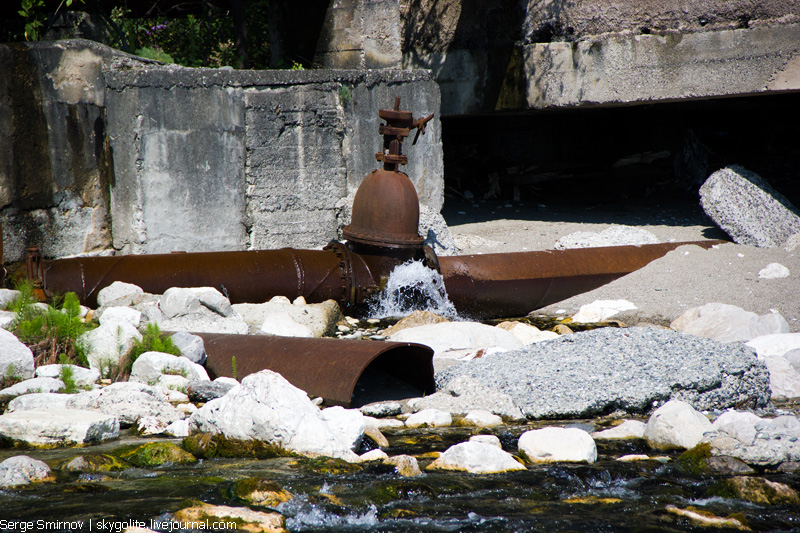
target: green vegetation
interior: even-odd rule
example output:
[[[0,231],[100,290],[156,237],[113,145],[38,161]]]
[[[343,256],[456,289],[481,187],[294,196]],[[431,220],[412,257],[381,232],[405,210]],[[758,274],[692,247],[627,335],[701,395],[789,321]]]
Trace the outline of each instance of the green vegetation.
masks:
[[[118,452],[118,456],[123,460],[135,466],[144,468],[163,465],[167,463],[192,463],[198,461],[194,456],[177,445],[169,442],[152,442],[134,448]]]
[[[237,376],[237,367],[236,358],[237,357],[233,356],[231,357],[232,375],[233,379],[238,379]]]
[[[157,324],[153,323],[148,323],[142,333],[142,339],[135,341],[130,351],[122,356],[115,368],[111,370],[110,374],[113,379],[118,380],[126,379],[130,374],[133,365],[137,358],[142,354],[149,351],[153,351],[166,353],[178,356],[182,354],[174,344],[170,338],[163,336]]]
[[[76,294],[71,292],[65,295],[59,310],[57,297],[53,299],[54,305],[38,306],[33,285],[29,282],[22,282],[16,288],[22,295],[9,305],[9,310],[17,313],[17,317],[8,329],[33,350],[36,365],[53,364],[59,361],[87,367],[86,348],[79,340],[82,334],[94,328],[93,324],[82,320],[80,303]]]
[[[62,364],[59,377],[64,384],[63,392],[69,394],[73,394],[79,392],[80,390],[75,381],[74,374],[74,367],[69,364]]]

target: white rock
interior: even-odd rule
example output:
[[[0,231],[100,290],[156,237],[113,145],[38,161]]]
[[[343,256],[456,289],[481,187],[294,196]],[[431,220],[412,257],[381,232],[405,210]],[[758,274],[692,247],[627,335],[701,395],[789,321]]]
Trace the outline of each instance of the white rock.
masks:
[[[399,402],[395,402],[383,402],[368,404],[361,407],[358,409],[366,416],[380,418],[391,416],[396,416],[402,412],[402,404]]]
[[[165,318],[168,319],[192,314],[199,313],[201,305],[200,300],[192,290],[186,288],[172,287],[164,292],[160,299],[159,306]]]
[[[712,424],[713,430],[724,432],[742,442],[749,445],[753,443],[757,435],[756,424],[765,421],[751,412],[726,411],[715,420]]]
[[[194,363],[202,365],[206,362],[207,356],[202,337],[190,333],[186,331],[178,331],[170,337],[173,343],[181,353],[185,357]]]
[[[32,393],[17,397],[10,401],[7,407],[7,412],[21,411],[35,409],[67,409],[67,403],[73,395],[58,393]]]
[[[425,409],[413,414],[405,421],[405,425],[411,428],[428,426],[426,427],[442,427],[452,425],[452,417],[449,413],[435,409]]]
[[[135,309],[128,307],[116,306],[105,308],[98,319],[101,325],[116,322],[127,322],[138,329],[141,322],[142,313]]]
[[[429,469],[451,470],[464,471],[479,474],[497,473],[511,471],[525,470],[527,468],[516,460],[512,455],[493,445],[474,441],[470,441],[451,446],[429,465]]]
[[[152,416],[148,416],[139,418],[136,423],[136,428],[139,434],[143,436],[158,435],[163,433],[167,429],[168,425],[164,421]]]
[[[595,442],[587,432],[576,428],[566,428],[549,427],[540,429],[527,431],[520,436],[518,443],[518,450],[531,462],[581,462],[594,463],[597,458],[597,450]]]
[[[192,362],[188,358],[160,352],[150,352],[142,353],[133,364],[129,381],[144,383],[155,385],[163,374],[173,374],[182,376],[190,380],[209,380],[208,374],[202,366]]]
[[[800,348],[800,332],[796,333],[775,334],[758,337],[745,344],[755,349],[759,357],[774,356],[782,356],[787,352],[791,350]]]
[[[89,348],[87,358],[89,362],[90,368],[103,372],[116,365],[123,354],[127,353],[132,347],[135,341],[142,339],[142,335],[134,326],[127,322],[112,322],[101,325],[97,328],[83,334],[79,339]]]
[[[14,335],[4,329],[0,329],[0,377],[5,377],[16,376],[22,379],[28,379],[34,376],[34,357],[32,351]]]
[[[60,379],[63,366],[71,367],[75,384],[80,387],[90,386],[96,383],[101,378],[100,373],[96,370],[75,365],[52,364],[48,365],[39,366],[35,372],[36,377],[56,378]]]
[[[646,425],[645,436],[649,446],[659,449],[682,448],[690,449],[700,442],[705,432],[713,430],[711,422],[702,414],[697,411],[688,403],[676,400],[671,400],[653,412]]]
[[[166,388],[167,389],[162,389],[169,403],[175,405],[185,403],[189,401],[188,395],[178,390]]]
[[[465,422],[471,425],[479,427],[491,427],[501,425],[503,422],[501,417],[492,413],[492,412],[485,410],[474,410],[467,413],[464,419]]]
[[[595,439],[622,439],[643,438],[644,436],[646,424],[644,422],[633,420],[626,420],[614,427],[602,431],[591,433],[591,436]]]
[[[0,309],[4,310],[8,308],[8,305],[21,296],[21,294],[19,291],[15,290],[0,288]]]
[[[189,288],[198,298],[201,304],[210,310],[224,317],[229,317],[235,315],[230,300],[219,291],[212,287],[196,287],[194,288]]]
[[[133,284],[117,281],[115,281],[110,285],[100,290],[97,295],[98,307],[105,307],[110,303],[121,298],[128,297],[134,297],[143,293],[144,291],[139,287]]]
[[[305,392],[292,385],[277,373],[267,370],[263,370],[249,375],[243,379],[240,386],[234,388],[224,396],[207,403],[189,418],[190,433],[205,432],[223,435],[230,439],[243,440],[255,440],[273,443],[302,454],[329,456],[355,462],[359,458],[350,448],[350,443],[341,438],[322,418],[319,410],[309,399]]]
[[[189,380],[182,375],[162,374],[159,377],[155,385],[165,391],[165,394],[169,395],[168,391],[178,391],[184,393],[188,388]]]
[[[260,328],[261,331],[270,335],[289,337],[314,338],[314,333],[308,326],[299,323],[294,320],[292,316],[281,314],[275,314],[264,321]]]
[[[764,268],[759,271],[758,276],[761,279],[776,279],[788,277],[790,276],[790,270],[786,267],[778,263],[770,263]]]
[[[584,323],[602,322],[611,318],[621,312],[638,309],[632,302],[625,300],[597,300],[591,303],[583,305],[579,310],[572,318],[573,322]]]
[[[172,436],[181,438],[189,436],[189,429],[188,420],[179,420],[172,423],[164,429],[164,434]]]
[[[89,410],[47,408],[11,412],[0,416],[0,435],[13,441],[43,446],[58,445],[93,444],[119,437],[119,422],[115,416]]]
[[[557,333],[550,331],[542,331],[535,327],[521,322],[516,322],[512,325],[501,328],[502,324],[497,326],[515,336],[523,345],[527,345],[560,337]]]
[[[17,315],[13,312],[0,310],[0,328],[4,329],[8,329],[8,328],[15,320]]]
[[[241,385],[239,381],[233,378],[229,377],[221,376],[222,377],[218,377],[213,380],[216,383],[221,383],[233,386]]]
[[[379,418],[367,417],[367,424],[371,425],[375,427],[379,430],[389,428],[396,428],[405,427],[405,423],[401,420],[396,419],[392,418]]]
[[[469,438],[469,442],[478,442],[495,446],[499,448],[503,448],[502,447],[500,440],[497,436],[493,435],[474,435]]]
[[[51,378],[33,378],[21,382],[1,390],[0,391],[0,400],[7,401],[16,397],[32,393],[55,393],[61,391],[64,386],[63,382],[59,379]]]
[[[770,377],[771,399],[787,398],[795,398],[800,397],[800,373],[784,358],[780,356],[767,356],[762,358],[769,371]]]
[[[13,456],[1,462],[0,463],[0,487],[14,487],[29,484],[35,482],[49,480],[54,477],[50,468],[45,462],[35,459],[25,455]]]
[[[434,351],[434,357],[440,356],[445,352],[452,350],[472,350],[490,348],[501,348],[507,350],[513,350],[521,348],[523,344],[512,334],[499,328],[475,322],[443,322],[404,329],[390,336],[387,340],[397,342],[414,342],[430,346]]]
[[[176,409],[182,413],[188,416],[192,414],[198,410],[198,408],[195,404],[186,402],[188,403],[183,403],[176,405]]]
[[[285,336],[299,336],[306,335],[306,329],[310,331],[312,337],[334,336],[337,324],[343,318],[338,303],[332,300],[313,304],[292,304],[286,297],[276,296],[268,302],[261,304],[236,304],[232,307],[242,318],[247,323],[261,328],[266,333]]]
[[[355,451],[361,443],[366,426],[366,420],[363,414],[359,411],[355,409],[346,409],[340,406],[335,406],[324,409],[320,413],[321,417],[340,437],[344,442],[349,443],[351,449]]]
[[[181,413],[169,403],[166,396],[160,389],[140,383],[130,382],[117,382],[103,388],[72,395],[67,402],[67,407],[75,409],[94,409],[117,417],[122,425],[132,426],[142,416],[154,416],[168,423],[181,419]]]
[[[789,350],[783,355],[784,359],[792,365],[792,367],[799,371],[800,371],[800,348]]]
[[[789,326],[780,314],[772,313],[761,316],[732,305],[717,303],[710,303],[686,311],[669,325],[672,329],[680,332],[713,339],[722,342],[745,342],[764,335],[789,332]]]
[[[630,226],[614,225],[600,232],[576,232],[560,238],[554,245],[554,249],[567,249],[597,247],[630,245],[655,244],[659,242],[658,238],[652,233],[646,230]]]
[[[374,449],[362,454],[359,458],[359,462],[380,461],[386,460],[389,456],[382,450],[378,449]]]
[[[245,334],[249,334],[249,326],[239,317],[235,315],[228,317],[223,317],[201,306],[200,312],[196,313],[169,318],[165,318],[157,322],[162,331],[190,331],[200,333]]]

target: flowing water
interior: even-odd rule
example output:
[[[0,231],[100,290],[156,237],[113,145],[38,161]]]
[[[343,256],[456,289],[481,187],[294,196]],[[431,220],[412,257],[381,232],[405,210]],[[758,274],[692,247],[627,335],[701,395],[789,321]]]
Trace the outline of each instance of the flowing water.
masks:
[[[408,261],[394,268],[387,281],[386,286],[377,299],[370,304],[370,317],[379,319],[404,317],[416,310],[424,310],[431,311],[450,319],[457,319],[457,313],[455,308],[448,298],[441,274],[427,267],[420,261]]]

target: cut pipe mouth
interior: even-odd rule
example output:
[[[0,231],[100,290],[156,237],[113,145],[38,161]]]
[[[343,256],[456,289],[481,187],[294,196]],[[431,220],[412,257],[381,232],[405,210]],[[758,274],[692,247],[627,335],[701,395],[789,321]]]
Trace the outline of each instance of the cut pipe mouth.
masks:
[[[322,338],[299,338],[274,336],[195,333],[203,339],[207,356],[205,367],[212,379],[223,376],[239,378],[266,369],[279,373],[289,382],[313,396],[323,397],[325,404],[355,407],[376,401],[396,400],[434,393],[433,349],[423,344]]]

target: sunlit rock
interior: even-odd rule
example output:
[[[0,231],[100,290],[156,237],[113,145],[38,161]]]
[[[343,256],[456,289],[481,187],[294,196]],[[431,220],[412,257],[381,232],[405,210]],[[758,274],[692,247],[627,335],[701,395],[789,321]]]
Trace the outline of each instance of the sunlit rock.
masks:
[[[34,357],[32,351],[24,344],[18,340],[16,336],[4,329],[0,329],[0,377],[7,378],[16,377],[20,379],[28,379],[34,376]]]
[[[0,416],[0,436],[13,442],[35,446],[61,446],[99,443],[118,437],[120,426],[116,417],[95,411],[85,410],[49,408],[17,411]]]
[[[677,400],[671,400],[656,410],[650,417],[647,423],[644,436],[650,446],[657,449],[684,448],[688,449],[692,448],[700,442],[704,433],[713,429],[711,422],[701,413],[695,410],[692,406],[685,402]]]
[[[140,417],[153,416],[168,423],[181,419],[182,415],[168,400],[164,393],[158,388],[135,382],[117,382],[103,388],[72,395],[67,402],[68,408],[81,409],[93,409],[117,417],[123,426],[132,426]]]
[[[525,470],[525,466],[515,459],[512,455],[493,445],[474,441],[470,441],[451,446],[427,467],[431,470],[454,470],[480,474],[485,474],[521,470]]]
[[[100,290],[97,295],[98,307],[105,307],[112,303],[124,298],[131,298],[143,294],[144,291],[136,285],[119,281],[115,281],[108,286]],[[123,305],[120,301],[120,305]]]
[[[547,463],[558,462],[579,462],[594,463],[597,458],[597,450],[595,442],[587,432],[576,428],[566,428],[549,427],[540,429],[527,431],[520,436],[518,443],[519,453],[528,461],[534,463],[543,462]]]
[[[59,379],[42,377],[29,379],[15,384],[9,387],[0,390],[0,401],[8,401],[14,398],[31,393],[56,393],[62,390],[64,386],[63,382]]]
[[[90,367],[103,373],[117,364],[122,356],[130,350],[136,340],[142,340],[142,335],[133,325],[125,321],[111,321],[101,325],[97,328],[83,334],[80,339],[88,349],[87,357]]]
[[[37,482],[54,481],[55,477],[47,464],[42,461],[32,458],[26,455],[18,455],[0,462],[0,487],[15,487]]]
[[[681,332],[709,338],[723,342],[747,342],[759,336],[789,332],[789,325],[779,313],[771,313],[761,316],[732,305],[717,303],[710,303],[686,311],[669,325],[672,329]]]
[[[405,421],[406,426],[411,428],[420,427],[437,427],[450,426],[452,423],[452,416],[447,412],[436,409],[425,409],[413,414]]]
[[[605,430],[591,433],[591,436],[595,439],[621,439],[644,438],[646,423],[636,420],[624,420],[621,424]]]
[[[193,362],[185,357],[159,352],[150,351],[140,355],[133,364],[129,381],[156,385],[163,374],[172,374],[181,376],[191,381],[201,380],[205,381],[210,379],[204,367]]]

